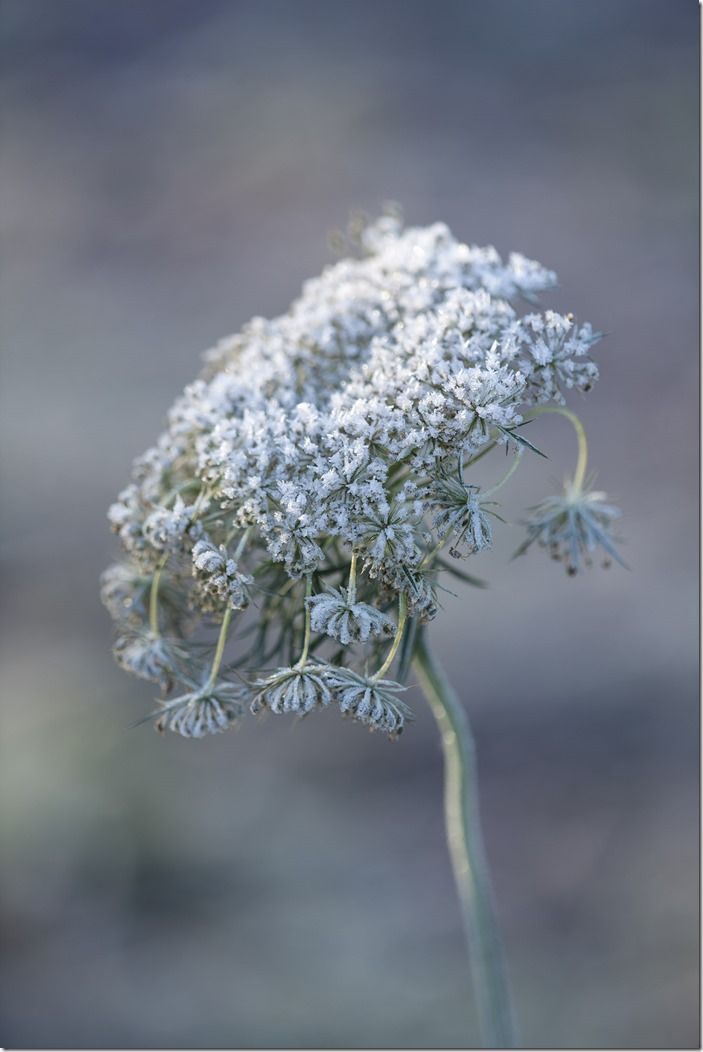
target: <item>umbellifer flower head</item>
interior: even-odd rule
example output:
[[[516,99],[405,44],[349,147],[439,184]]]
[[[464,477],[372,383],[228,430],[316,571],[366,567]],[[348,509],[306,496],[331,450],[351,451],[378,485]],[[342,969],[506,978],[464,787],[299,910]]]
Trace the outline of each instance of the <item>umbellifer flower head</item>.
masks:
[[[163,704],[155,724],[157,730],[161,731],[170,730],[183,736],[199,738],[227,730],[243,712],[242,700],[247,691],[239,685],[224,681],[211,684],[207,683],[202,687],[194,689]]]
[[[117,662],[127,671],[143,679],[160,684],[166,688],[179,679],[183,665],[188,659],[186,648],[180,644],[178,640],[155,633],[148,629],[136,629],[128,627],[118,635],[114,644],[113,653]]]
[[[161,711],[160,726],[195,735],[227,728],[240,710],[242,699],[226,678],[238,669],[254,687],[253,708],[300,715],[334,703],[357,720],[397,737],[410,716],[387,672],[396,658],[406,667],[419,624],[437,615],[436,591],[442,571],[475,580],[442,557],[442,548],[475,559],[492,544],[495,485],[479,490],[474,466],[494,451],[530,448],[521,427],[534,413],[561,408],[565,391],[590,388],[598,372],[589,354],[599,335],[570,316],[536,308],[537,295],[555,285],[554,273],[515,253],[505,263],[494,249],[460,243],[443,224],[404,228],[396,216],[386,216],[362,230],[356,257],[341,260],[307,283],[287,312],[269,321],[258,317],[207,353],[204,371],[173,405],[166,430],[136,463],[131,481],[108,511],[126,557],[103,578],[102,596],[117,624],[116,656],[125,668],[182,692]],[[616,512],[597,495],[577,488],[533,511],[526,544],[545,543],[575,570],[599,548],[617,559],[609,529]],[[201,633],[219,622],[207,690],[201,686]]]
[[[294,667],[280,668],[269,676],[255,683],[256,692],[251,704],[252,712],[258,712],[265,708],[276,714],[287,713],[305,715],[317,707],[328,705],[331,699],[331,692],[326,679],[326,667],[310,663],[303,667]]]
[[[563,563],[568,574],[573,576],[585,566],[591,565],[595,555],[600,549],[604,565],[608,567],[613,559],[622,565],[626,565],[616,549],[612,529],[614,521],[621,516],[619,509],[613,505],[605,503],[606,493],[576,488],[568,482],[562,495],[549,497],[530,509],[532,515],[526,520],[527,538],[515,554],[522,554],[535,542],[547,549],[552,558]]]
[[[391,738],[396,738],[402,733],[405,723],[413,718],[411,710],[397,695],[406,689],[403,685],[390,680],[380,679],[360,674],[348,669],[337,669],[329,674],[329,682],[334,691],[336,700],[341,712],[368,726],[370,730],[381,730]]]
[[[492,546],[493,540],[492,526],[487,515],[494,514],[489,507],[497,502],[481,502],[479,487],[464,483],[462,469],[459,465],[455,475],[442,475],[434,482],[431,492],[430,506],[435,510],[434,524],[440,539],[449,538],[452,542],[449,551],[452,556],[460,558],[463,550],[470,555]]]
[[[311,616],[311,627],[313,631],[324,633],[345,645],[355,642],[367,642],[371,636],[392,637],[396,629],[394,621],[382,611],[366,603],[354,601],[344,587],[336,589],[330,588],[324,592],[308,598],[307,603]]]

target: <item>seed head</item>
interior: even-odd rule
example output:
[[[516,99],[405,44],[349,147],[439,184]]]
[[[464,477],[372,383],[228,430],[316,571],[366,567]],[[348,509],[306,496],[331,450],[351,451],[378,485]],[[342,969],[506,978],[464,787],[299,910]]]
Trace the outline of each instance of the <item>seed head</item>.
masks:
[[[553,559],[563,562],[568,575],[574,575],[586,566],[590,566],[597,551],[601,550],[605,567],[613,560],[626,567],[616,548],[612,530],[614,520],[621,516],[619,509],[612,505],[604,503],[607,497],[605,493],[572,488],[568,483],[562,495],[547,498],[531,509],[531,516],[526,520],[527,538],[517,551],[515,555],[523,554],[535,541],[547,550]]]
[[[325,592],[311,597],[306,602],[311,615],[311,627],[313,631],[320,632],[337,640],[346,646],[351,643],[368,641],[371,636],[392,637],[397,627],[390,617],[380,610],[366,603],[350,601],[349,594],[342,585],[339,589],[328,588]]]

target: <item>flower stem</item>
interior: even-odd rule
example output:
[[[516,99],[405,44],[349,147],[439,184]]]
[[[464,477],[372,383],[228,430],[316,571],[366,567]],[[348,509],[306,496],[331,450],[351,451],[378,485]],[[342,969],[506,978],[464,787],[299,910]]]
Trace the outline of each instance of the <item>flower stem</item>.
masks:
[[[407,617],[407,598],[405,593],[401,593],[399,603],[398,624],[392,645],[382,665],[372,678],[373,682],[381,679],[391,666],[396,654],[402,638]]]
[[[302,669],[305,665],[308,657],[311,635],[311,618],[309,606],[306,601],[304,604],[305,620],[304,639],[302,653],[295,667],[297,669]],[[305,599],[309,598],[312,593],[312,575],[308,574],[306,582],[306,588]]]
[[[160,634],[158,615],[158,595],[161,575],[168,557],[164,557],[159,563],[154,573],[151,584],[149,599],[149,626],[151,634],[157,638]]]
[[[579,492],[583,489],[588,461],[588,444],[585,430],[579,417],[569,409],[559,406],[540,406],[530,410],[532,416],[550,412],[560,414],[570,421],[575,430],[578,442],[578,458],[572,485],[574,490]]]
[[[218,675],[224,653],[227,638],[228,630],[232,614],[232,608],[227,606],[222,621],[212,665],[206,688],[207,691],[214,686]]]
[[[352,551],[347,588],[347,600],[350,605],[355,603],[356,599],[356,581],[357,559],[357,554]]]
[[[483,842],[478,801],[475,747],[467,715],[445,674],[432,655],[422,632],[415,651],[414,668],[440,730],[445,762],[445,815],[448,845],[465,924],[475,994],[484,1048],[515,1048],[516,1039],[511,1000],[496,917],[488,864]]]
[[[234,561],[238,562],[243,552],[252,529],[250,525],[244,531],[238,543],[233,556]]]
[[[492,495],[505,485],[509,480],[520,464],[522,459],[522,450],[519,450],[515,455],[513,461],[510,467],[501,479],[491,487],[483,491],[481,495],[483,498]]]

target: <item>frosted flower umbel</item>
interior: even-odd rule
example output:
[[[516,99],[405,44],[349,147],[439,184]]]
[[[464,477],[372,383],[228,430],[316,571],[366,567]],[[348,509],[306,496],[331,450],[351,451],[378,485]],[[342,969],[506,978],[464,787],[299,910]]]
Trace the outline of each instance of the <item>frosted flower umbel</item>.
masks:
[[[528,537],[515,554],[523,554],[534,541],[547,549],[552,558],[563,563],[568,574],[574,575],[585,566],[590,566],[599,549],[604,566],[608,566],[614,560],[625,566],[615,546],[612,530],[614,521],[621,516],[619,509],[605,502],[607,494],[578,488],[568,481],[562,495],[549,497],[531,509],[531,514],[526,523]]]
[[[443,223],[404,229],[397,218],[385,216],[363,229],[353,257],[342,259],[308,282],[287,312],[271,320],[256,318],[206,354],[203,372],[172,405],[164,433],[135,463],[132,479],[109,510],[109,520],[122,545],[123,559],[104,574],[101,593],[117,627],[116,657],[123,666],[175,693],[160,702],[159,727],[192,737],[223,731],[250,709],[302,715],[329,707],[396,738],[410,717],[391,670],[403,677],[426,624],[438,613],[443,573],[463,574],[443,553],[474,561],[491,545],[496,524],[503,521],[493,496],[531,450],[522,426],[538,413],[554,410],[573,417],[561,404],[571,389],[588,390],[598,375],[590,353],[599,337],[588,324],[537,306],[537,296],[555,286],[555,273],[515,253],[505,263],[495,250],[458,242]],[[543,543],[577,569],[600,547],[615,557],[609,528],[616,512],[580,486],[536,509],[528,525],[528,540]],[[475,475],[477,462],[495,463],[497,482],[481,489]]]

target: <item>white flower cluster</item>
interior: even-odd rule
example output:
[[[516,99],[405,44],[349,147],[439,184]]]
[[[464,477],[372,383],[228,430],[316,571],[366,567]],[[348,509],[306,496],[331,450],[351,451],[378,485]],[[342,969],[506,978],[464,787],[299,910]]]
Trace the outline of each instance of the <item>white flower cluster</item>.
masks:
[[[409,619],[428,620],[436,613],[436,582],[442,545],[450,541],[452,554],[472,554],[491,544],[490,504],[465,476],[475,459],[499,445],[520,454],[527,445],[520,428],[530,407],[562,403],[565,389],[589,390],[598,372],[588,353],[599,335],[552,311],[520,315],[515,304],[555,285],[555,274],[515,253],[504,263],[494,249],[461,244],[443,224],[404,229],[396,218],[384,217],[365,229],[358,258],[344,258],[307,283],[287,313],[271,321],[257,318],[207,354],[204,372],[174,404],[159,442],[135,463],[133,478],[108,515],[126,553],[126,562],[107,571],[102,595],[122,633],[124,620],[153,646],[163,629],[178,640],[178,661],[169,678],[183,683],[183,651],[189,651],[185,676],[201,682],[203,648],[187,641],[200,620],[222,624],[210,682],[235,673],[249,685],[252,708],[304,713],[329,704],[395,737],[409,715],[384,673],[400,646]],[[239,711],[228,697],[221,703],[192,691],[177,705],[167,702],[161,725],[186,734],[223,729]],[[162,679],[169,646],[136,655],[138,647],[121,643],[119,660],[138,674]],[[225,639],[233,616],[239,627],[239,653],[221,670]],[[374,677],[367,674],[369,660],[381,662],[391,634],[391,651]],[[199,703],[209,707],[202,721],[192,717]]]

